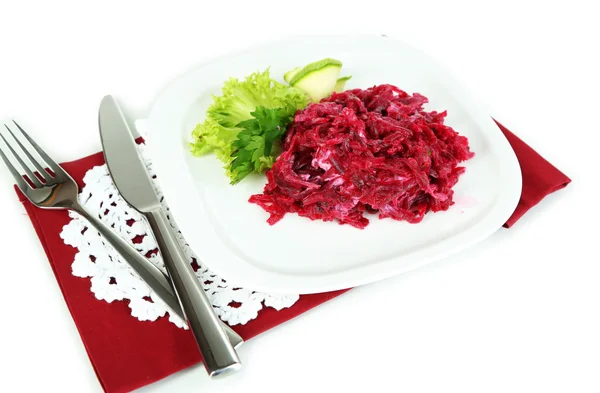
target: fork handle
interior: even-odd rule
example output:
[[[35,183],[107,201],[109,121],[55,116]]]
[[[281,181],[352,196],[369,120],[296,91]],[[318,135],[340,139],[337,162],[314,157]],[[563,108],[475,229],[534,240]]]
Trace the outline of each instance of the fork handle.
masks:
[[[165,304],[170,311],[177,315],[184,321],[186,320],[185,314],[182,310],[179,300],[169,278],[156,266],[136,250],[131,244],[126,241],[111,228],[95,216],[91,214],[84,208],[78,204],[70,207],[87,220],[124,259],[142,279],[146,282]],[[232,345],[236,347],[243,343],[243,339],[235,331],[225,324],[221,323]]]
[[[235,350],[228,339],[201,285],[187,259],[178,241],[165,213],[161,207],[145,214],[154,233],[156,239],[168,273],[171,278],[190,327],[194,335],[204,361],[204,365],[210,377],[215,377],[222,374],[227,374],[241,369],[241,362]]]
[[[179,305],[179,301],[176,297],[169,281],[162,271],[143,256],[131,245],[111,228],[94,215],[88,213],[82,206],[77,206],[73,208],[90,223],[109,243],[131,266],[142,279],[152,288],[156,291],[159,296],[167,305],[171,310],[175,311],[178,316],[185,320],[185,317]]]

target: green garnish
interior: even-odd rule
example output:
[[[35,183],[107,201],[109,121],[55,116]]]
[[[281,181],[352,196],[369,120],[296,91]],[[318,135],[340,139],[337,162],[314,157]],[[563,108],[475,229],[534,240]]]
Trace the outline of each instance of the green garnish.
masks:
[[[280,139],[286,131],[287,125],[292,121],[292,116],[288,113],[283,112],[281,108],[269,109],[259,105],[251,114],[253,118],[241,122],[237,126],[244,129],[238,133],[237,138],[232,145],[235,150],[232,156],[234,159],[231,164],[231,184],[236,184],[249,174],[253,172],[262,173],[267,169],[271,168],[277,156],[274,152],[280,153]]]
[[[192,135],[191,151],[196,157],[213,151],[224,164],[227,174],[231,179],[232,184],[237,183],[251,171],[262,171],[271,167],[274,160],[271,153],[272,143],[271,137],[273,130],[266,132],[274,121],[268,121],[260,116],[268,112],[262,112],[257,108],[270,109],[278,109],[277,116],[280,126],[282,119],[290,119],[297,110],[305,107],[309,101],[305,92],[297,88],[288,86],[271,79],[268,68],[263,72],[254,72],[241,81],[235,78],[231,78],[222,86],[222,96],[213,96],[213,102],[207,111],[205,120],[193,130]],[[265,150],[261,154],[258,139],[251,139],[246,142],[248,127],[256,127],[244,122],[256,115],[254,121],[258,121],[268,138],[265,138]],[[235,159],[239,160],[234,169],[231,165]],[[245,134],[238,140],[238,135],[242,130]],[[248,149],[252,150],[252,154],[247,156]],[[251,137],[260,136],[251,133]],[[267,118],[272,118],[272,112]]]

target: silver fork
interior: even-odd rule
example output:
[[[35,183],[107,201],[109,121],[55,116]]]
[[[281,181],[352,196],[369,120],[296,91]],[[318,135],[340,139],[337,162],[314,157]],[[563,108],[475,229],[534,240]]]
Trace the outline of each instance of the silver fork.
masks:
[[[137,250],[97,217],[89,213],[78,201],[78,186],[72,177],[43,151],[38,145],[23,129],[19,124],[13,121],[14,125],[31,146],[29,149],[17,138],[10,127],[5,124],[13,142],[9,142],[0,131],[0,136],[6,146],[21,168],[23,173],[19,172],[9,159],[0,145],[0,155],[12,174],[19,189],[34,205],[44,209],[68,209],[76,212],[86,219],[130,265],[136,272],[156,293],[160,297],[170,310],[180,317],[182,321],[186,320],[170,280],[162,271],[141,254]],[[225,324],[222,324],[234,348],[244,342],[239,335]],[[34,158],[32,151],[36,152],[43,161]],[[35,167],[34,172],[26,162],[26,159]]]

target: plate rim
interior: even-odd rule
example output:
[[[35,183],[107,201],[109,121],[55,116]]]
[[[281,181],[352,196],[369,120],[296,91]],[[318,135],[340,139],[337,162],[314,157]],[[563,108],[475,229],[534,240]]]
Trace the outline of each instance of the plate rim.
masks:
[[[355,287],[401,274],[438,260],[441,260],[482,241],[502,227],[517,207],[522,191],[522,172],[516,154],[491,116],[484,110],[480,100],[475,100],[473,95],[457,77],[438,59],[405,41],[376,34],[320,34],[320,35],[292,35],[250,46],[242,50],[233,51],[212,58],[195,65],[186,71],[177,75],[158,94],[153,101],[147,119],[147,146],[157,177],[157,180],[169,206],[171,213],[184,237],[203,265],[231,283],[237,281],[244,287],[272,293],[312,294]],[[421,258],[418,251],[407,254],[410,257],[392,258],[378,263],[354,267],[340,272],[312,274],[287,273],[267,271],[252,265],[252,272],[244,271],[243,266],[238,266],[237,269],[229,268],[224,264],[213,266],[201,257],[202,254],[188,237],[193,233],[192,223],[182,206],[190,206],[190,194],[197,195],[197,189],[191,192],[187,183],[191,184],[192,178],[188,170],[178,171],[177,180],[173,180],[168,175],[174,168],[186,168],[185,157],[181,155],[164,159],[164,143],[152,143],[153,138],[160,139],[160,128],[156,121],[157,116],[160,119],[161,107],[171,93],[177,90],[176,85],[208,65],[289,41],[350,38],[359,40],[388,39],[399,46],[403,45],[421,54],[435,65],[442,77],[449,82],[453,91],[458,91],[461,102],[474,111],[469,113],[477,124],[486,130],[496,147],[503,151],[503,174],[510,173],[509,181],[512,185],[503,189],[498,195],[504,200],[494,204],[495,208],[484,216],[492,214],[495,222],[502,222],[497,228],[485,225],[484,228],[476,230],[488,220],[480,220],[466,230],[459,233],[464,238],[464,234],[476,233],[477,235],[467,237],[471,240],[461,240],[458,245],[451,247],[446,246],[449,240],[443,240],[434,246],[439,249],[441,243],[443,251]],[[226,258],[241,259],[229,250]],[[252,275],[252,280],[246,280],[240,277]],[[180,143],[179,133],[177,138],[170,138]],[[497,203],[502,203],[502,209],[495,206]],[[374,269],[380,273],[366,273]],[[397,259],[403,259],[403,264],[398,264]],[[379,265],[391,265],[383,269]],[[332,284],[330,276],[336,277]],[[251,286],[244,282],[252,281]]]

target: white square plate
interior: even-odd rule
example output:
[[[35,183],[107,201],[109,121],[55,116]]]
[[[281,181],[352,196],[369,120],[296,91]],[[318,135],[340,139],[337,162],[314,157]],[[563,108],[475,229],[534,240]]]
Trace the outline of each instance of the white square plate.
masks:
[[[379,36],[305,36],[279,40],[210,61],[176,78],[158,96],[147,118],[149,151],[165,198],[182,233],[203,264],[235,285],[273,293],[314,293],[357,286],[398,274],[457,252],[485,238],[500,228],[514,211],[521,193],[521,172],[516,156],[504,136],[491,118],[447,71],[429,56],[402,42]],[[371,223],[363,230],[333,222],[313,221],[290,213],[274,226],[267,225],[268,214],[257,205],[248,203],[249,196],[262,192],[266,179],[263,175],[247,178],[236,186],[231,186],[220,161],[213,155],[194,157],[188,152],[191,133],[196,124],[202,121],[213,94],[219,95],[223,82],[232,76],[242,78],[253,72],[270,67],[272,77],[281,80],[285,71],[324,57],[332,57],[343,61],[343,75],[353,75],[346,88],[365,88],[384,83],[395,85],[411,94],[417,92],[429,97],[428,110],[448,111],[446,123],[468,138],[471,149],[476,155],[464,164],[467,169],[455,187],[455,204],[446,212],[428,213],[419,225],[371,216]]]

